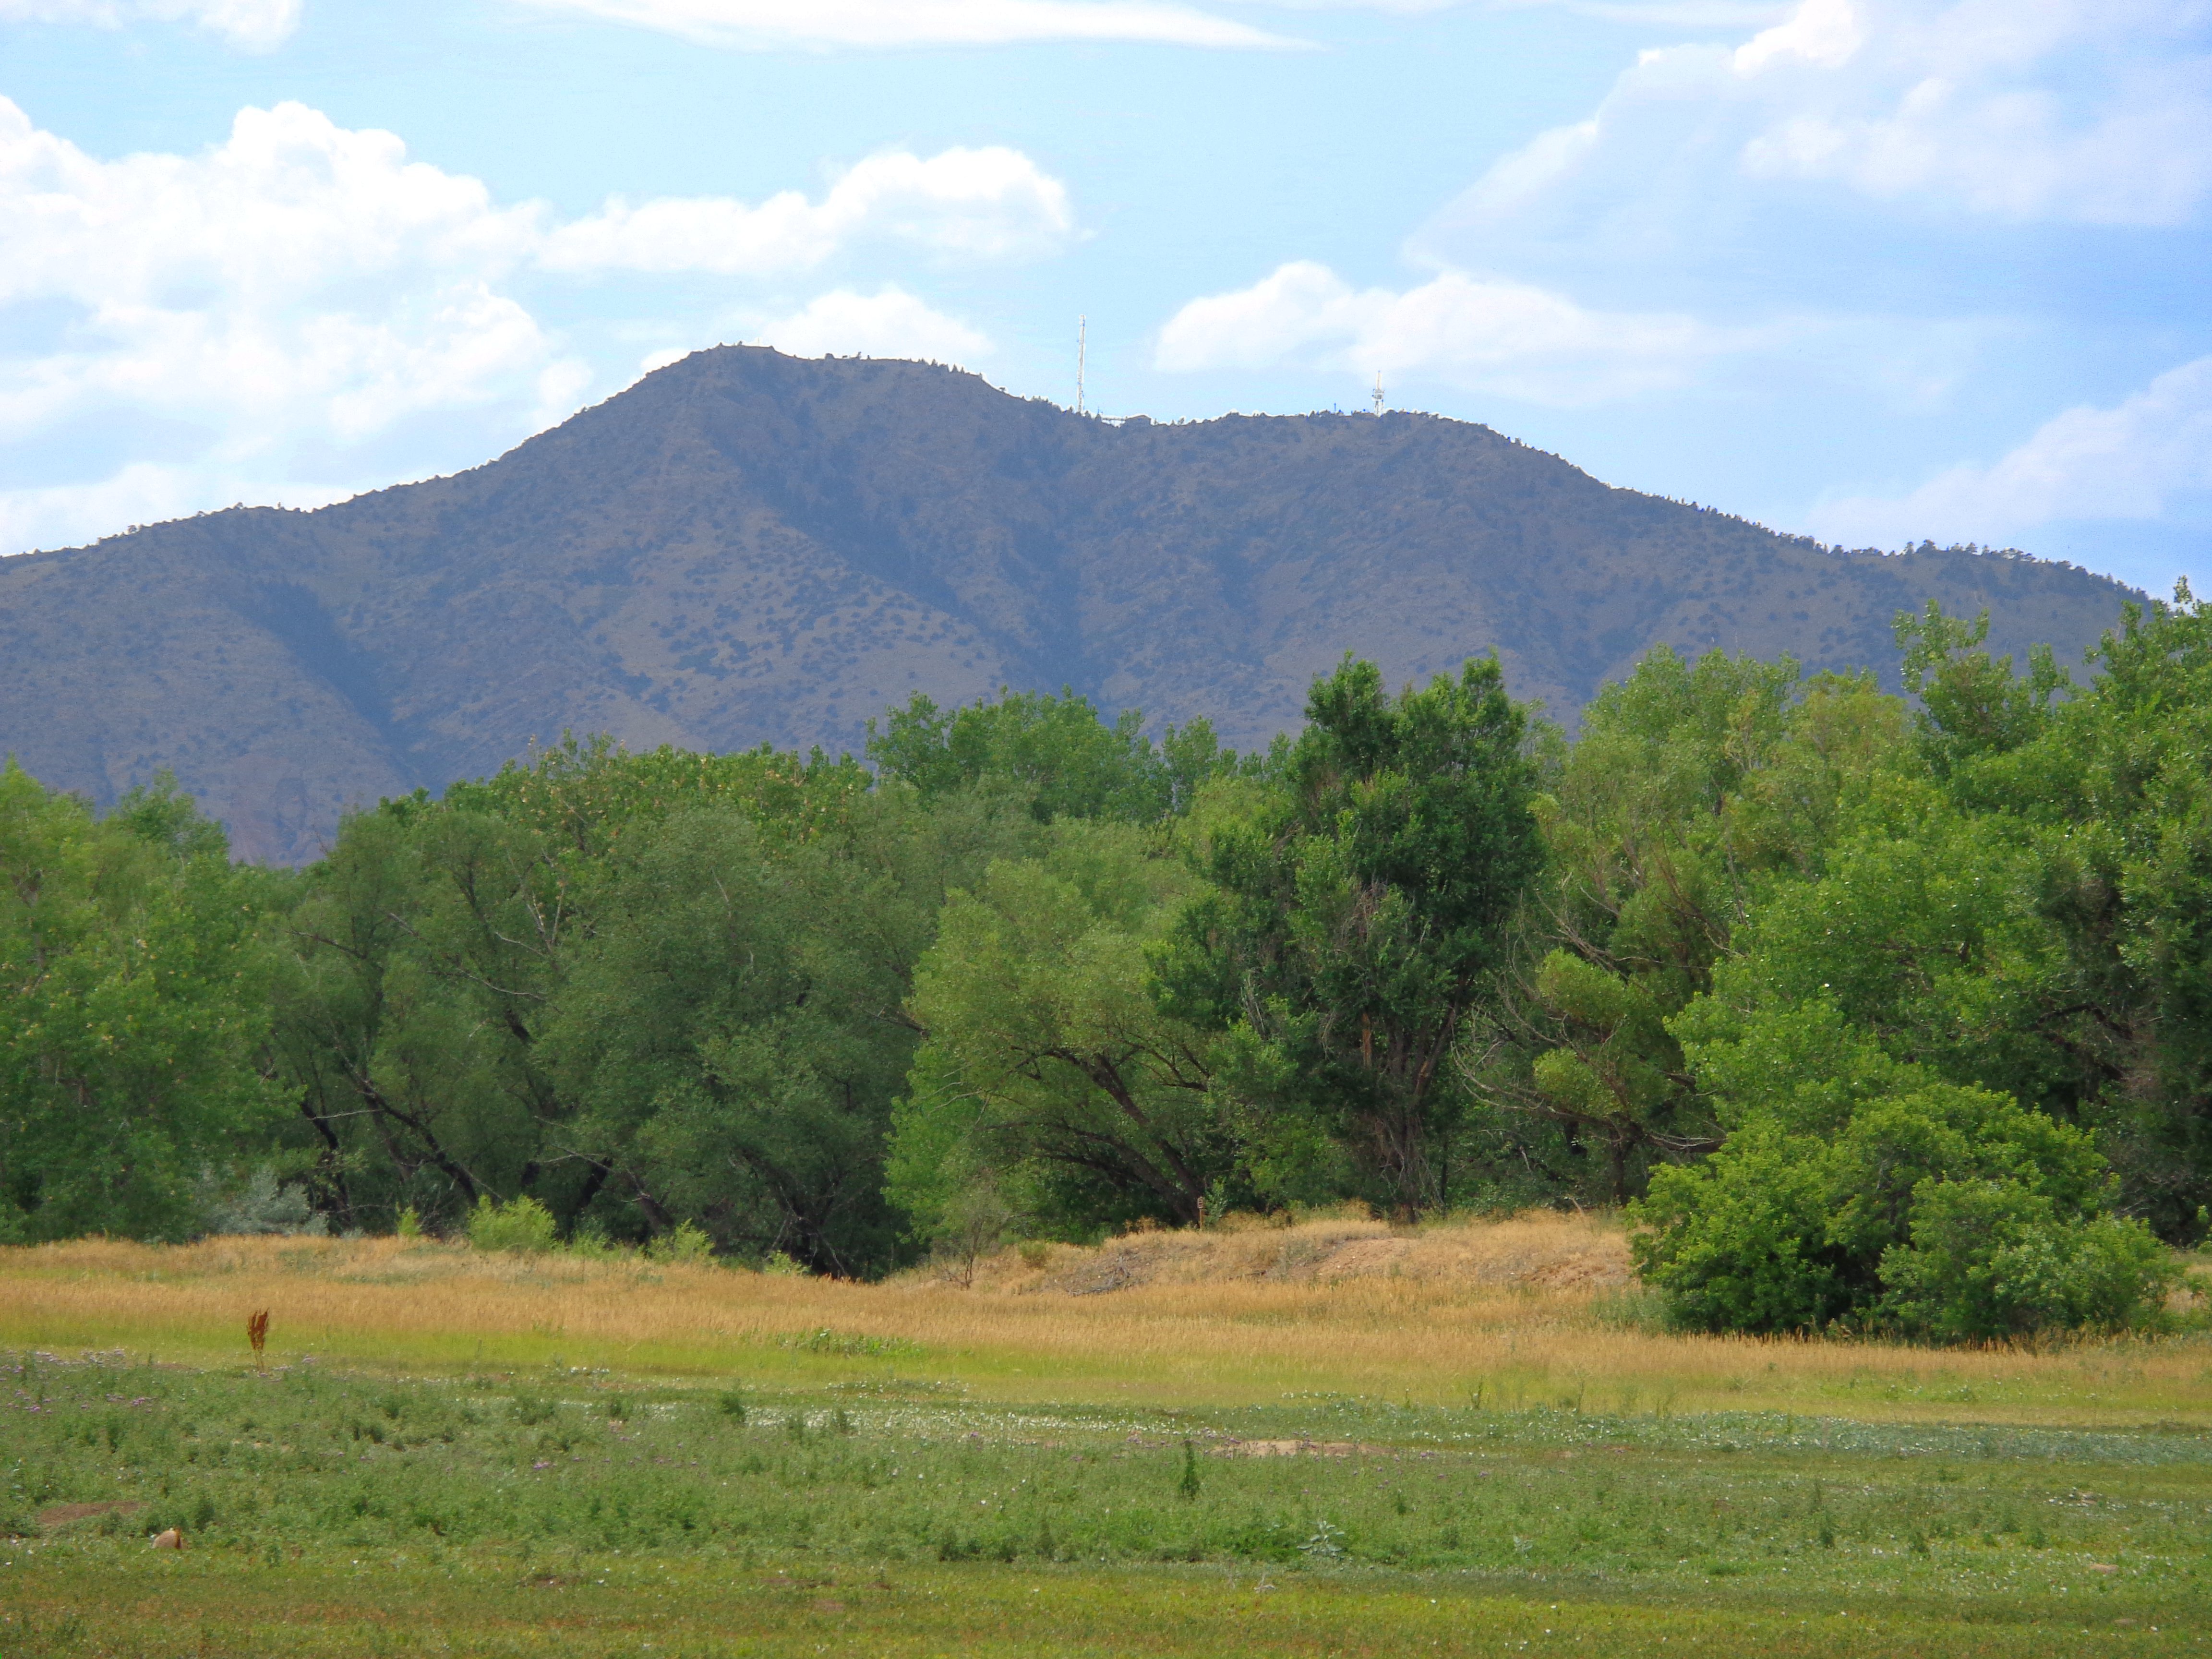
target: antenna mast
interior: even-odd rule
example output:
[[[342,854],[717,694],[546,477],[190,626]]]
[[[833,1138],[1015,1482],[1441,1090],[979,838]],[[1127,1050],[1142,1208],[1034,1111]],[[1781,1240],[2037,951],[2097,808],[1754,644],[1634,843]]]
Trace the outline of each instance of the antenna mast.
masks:
[[[1087,316],[1079,316],[1079,343],[1075,412],[1080,415],[1085,412],[1085,378],[1087,337]]]
[[[1372,397],[1375,415],[1379,417],[1383,412],[1385,399],[1382,371],[1378,369]]]

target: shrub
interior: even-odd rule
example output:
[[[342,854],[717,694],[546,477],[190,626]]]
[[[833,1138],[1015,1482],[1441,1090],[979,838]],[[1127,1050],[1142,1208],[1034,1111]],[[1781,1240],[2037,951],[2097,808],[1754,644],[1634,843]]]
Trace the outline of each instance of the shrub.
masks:
[[[933,1253],[963,1286],[972,1286],[977,1262],[999,1247],[1014,1218],[1013,1212],[994,1187],[977,1185],[958,1193],[946,1206],[933,1235]]]
[[[479,1250],[543,1253],[555,1249],[557,1230],[552,1213],[539,1201],[525,1194],[501,1205],[488,1195],[481,1197],[467,1219],[467,1234],[471,1243]]]
[[[1794,1131],[1775,1114],[1753,1114],[1704,1165],[1660,1170],[1630,1217],[1644,1227],[1632,1244],[1640,1275],[1666,1292],[1676,1320],[1702,1329],[1753,1332],[1812,1331],[1834,1325],[1885,1328],[1941,1342],[1986,1340],[2057,1329],[2123,1330],[2154,1318],[2176,1269],[2147,1228],[2106,1215],[2110,1176],[2087,1134],[1988,1091],[1925,1082],[1904,1073],[1904,1090],[1858,1102],[1832,1135]]]
[[[2180,1268],[2142,1223],[2106,1216],[2067,1221],[2054,1218],[2050,1202],[2011,1182],[1942,1182],[1919,1193],[1914,1204],[1911,1246],[1893,1246],[1884,1256],[1881,1271],[1889,1291],[1883,1310],[1898,1326],[1911,1334],[1942,1340],[1990,1340],[2052,1329],[2121,1330],[2141,1323],[2158,1309]]]
[[[327,1218],[313,1211],[306,1192],[299,1186],[280,1184],[273,1167],[264,1164],[256,1168],[243,1188],[210,1201],[205,1212],[205,1228],[210,1234],[219,1236],[304,1235],[320,1236],[327,1232]]]
[[[1827,1236],[1826,1185],[1817,1144],[1763,1123],[1741,1131],[1702,1165],[1662,1167],[1653,1173],[1647,1198],[1630,1209],[1631,1218],[1646,1227],[1631,1240],[1638,1274],[1667,1293],[1674,1320],[1696,1329],[1771,1332],[1820,1328],[1850,1313],[1861,1298],[1846,1255],[1830,1245]]]
[[[648,1245],[646,1252],[649,1259],[660,1262],[685,1265],[708,1265],[714,1261],[713,1243],[708,1235],[688,1219],[679,1224],[674,1230],[654,1239]]]

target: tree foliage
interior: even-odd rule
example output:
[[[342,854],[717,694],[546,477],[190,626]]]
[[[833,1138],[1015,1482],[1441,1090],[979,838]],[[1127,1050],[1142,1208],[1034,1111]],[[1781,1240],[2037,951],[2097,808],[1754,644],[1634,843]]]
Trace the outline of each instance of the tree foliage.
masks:
[[[912,1008],[927,1035],[899,1119],[892,1155],[893,1197],[930,1229],[958,1212],[979,1183],[1013,1194],[1024,1212],[1085,1229],[1149,1218],[1192,1224],[1232,1164],[1210,1091],[1207,1034],[1161,1008],[1152,995],[1146,956],[1199,884],[1184,860],[1122,825],[1066,821],[1057,825],[1041,858],[994,860],[975,890],[950,895],[936,941],[918,973]]]
[[[764,750],[716,757],[568,741],[480,779],[349,817],[328,855],[297,876],[232,867],[218,830],[167,787],[129,797],[104,817],[9,769],[0,779],[0,1233],[33,1238],[94,1229],[176,1238],[211,1224],[324,1224],[617,1241],[835,1274],[876,1274],[932,1248],[965,1265],[1010,1233],[1077,1237],[1248,1208],[1362,1200],[1401,1213],[1540,1201],[1628,1205],[1640,1268],[1688,1324],[1752,1331],[1883,1330],[1947,1342],[2127,1327],[2156,1318],[2172,1245],[2204,1237],[2212,1197],[2212,621],[2187,592],[2125,614],[2078,679],[2039,652],[2022,671],[1987,653],[1987,625],[1929,611],[1897,621],[1906,699],[1861,676],[1658,649],[1591,702],[1571,738],[1512,704],[1492,659],[1396,693],[1354,659],[1314,684],[1303,730],[1241,761],[1200,720],[1155,738],[1133,711],[1109,720],[1081,696],[1014,694],[947,711],[918,696],[871,730],[868,763]]]
[[[249,1176],[238,1155],[268,1138],[281,1102],[264,1070],[270,1016],[261,921],[274,882],[229,865],[223,836],[166,781],[125,798],[104,821],[75,798],[47,793],[10,761],[0,769],[0,1239],[45,1240],[94,1231],[170,1239],[195,1234],[207,1204]]]
[[[1214,890],[1193,902],[1154,957],[1165,1007],[1198,1027],[1219,1031],[1214,1089],[1234,1115],[1259,1190],[1291,1198],[1346,1187],[1405,1211],[1437,1205],[1449,1188],[1449,1154],[1465,1096],[1450,1056],[1480,988],[1502,963],[1505,924],[1541,860],[1523,713],[1508,699],[1494,659],[1472,659],[1459,674],[1390,696],[1373,664],[1350,660],[1312,689],[1305,729],[1281,757],[1279,779],[1235,797],[1209,823],[1201,865]]]

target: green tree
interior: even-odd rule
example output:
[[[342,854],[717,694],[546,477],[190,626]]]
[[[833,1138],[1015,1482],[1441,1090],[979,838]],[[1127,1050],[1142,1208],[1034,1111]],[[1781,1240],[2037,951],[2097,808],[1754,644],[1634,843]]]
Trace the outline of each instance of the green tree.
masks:
[[[1755,899],[1778,880],[1820,872],[1848,798],[1901,749],[1904,711],[1867,678],[1825,675],[1801,682],[1796,666],[1712,652],[1692,664],[1662,646],[1585,708],[1580,738],[1551,758],[1537,806],[1550,856],[1547,872],[1528,890],[1513,928],[1512,968],[1476,1009],[1461,1061],[1477,1098],[1495,1111],[1526,1159],[1614,1203],[1636,1192],[1651,1160],[1697,1155],[1718,1145],[1718,1129],[1666,1024],[1705,990]],[[1564,1144],[1549,1145],[1538,1125],[1559,1125]]]
[[[1916,723],[1919,745],[1934,775],[1946,779],[1971,761],[2014,751],[2048,730],[2053,714],[2053,699],[2073,684],[2046,645],[2033,648],[2026,677],[2014,675],[2010,657],[1992,659],[1984,647],[1990,620],[1985,610],[1972,625],[1948,616],[1931,599],[1922,614],[1901,613],[1894,622],[1906,690],[1922,702]]]
[[[1230,792],[1204,828],[1203,864],[1214,890],[1194,899],[1153,957],[1164,1011],[1224,1036],[1213,1053],[1215,1093],[1232,1111],[1254,1180],[1279,1198],[1352,1188],[1402,1211],[1437,1205],[1449,1193],[1449,1159],[1467,1091],[1449,1054],[1469,1012],[1501,963],[1513,909],[1542,861],[1523,714],[1507,698],[1495,659],[1470,659],[1460,673],[1390,697],[1375,665],[1349,659],[1312,689],[1304,730],[1280,757],[1279,781]]]
[[[568,1056],[586,1053],[570,986],[588,968],[584,994],[605,1000],[619,954],[649,955],[641,934],[689,926],[640,886],[641,861],[697,844],[702,817],[723,825],[738,861],[724,887],[748,890],[779,863],[810,868],[884,834],[869,775],[855,764],[757,750],[733,756],[625,753],[607,744],[570,742],[434,800],[419,794],[348,820],[330,857],[309,873],[283,928],[289,960],[278,989],[277,1038],[288,1075],[297,1083],[326,1202],[345,1224],[380,1223],[408,1206],[453,1226],[481,1200],[532,1196],[569,1228],[588,1213],[618,1237],[645,1237],[689,1218],[642,1139],[572,1058],[556,1065],[545,1038],[558,1025]],[[989,814],[967,809],[935,815],[936,830],[868,852],[878,866],[960,855],[961,836],[990,838]],[[842,889],[818,880],[799,939],[817,935]],[[758,1218],[725,1216],[724,1244],[744,1249]],[[695,860],[683,869],[688,898],[720,892]],[[877,936],[896,909],[858,918],[856,938]],[[699,996],[712,1000],[718,969],[702,969]],[[900,945],[908,970],[927,932]],[[887,1004],[895,1019],[903,980]]]
[[[270,881],[230,866],[222,835],[167,780],[125,797],[104,821],[76,798],[48,793],[10,761],[0,771],[0,1237],[38,1240],[100,1231],[151,1239],[187,1238],[201,1230],[208,1194],[204,1176],[234,1176],[283,1109],[264,1073],[265,960],[258,937]]]
[[[1983,1010],[1961,1008],[1957,1055],[2007,1054],[2003,1069],[1948,1065],[1953,1076],[1980,1076],[2068,1119],[2094,1125],[2121,1179],[2124,1203],[2172,1239],[2201,1237],[2200,1211],[2212,1198],[2212,951],[2204,919],[2212,910],[2212,618],[2182,584],[2171,604],[2130,606],[2092,658],[2092,680],[2077,687],[2040,653],[2023,678],[1982,648],[1983,630],[1933,613],[1899,624],[1924,701],[1916,741],[1951,817],[1966,823],[1970,837],[2008,850],[2007,927],[2018,942],[2040,928],[2032,962],[2002,949],[1983,958]]]
[[[1198,884],[1183,860],[1123,825],[1062,821],[1039,859],[994,861],[974,890],[949,896],[937,939],[917,974],[911,1010],[927,1036],[898,1114],[890,1162],[892,1194],[925,1231],[963,1209],[980,1185],[1001,1192],[1036,1224],[1076,1233],[1146,1216],[1188,1224],[1199,1220],[1209,1188],[1228,1175],[1231,1155],[1209,1094],[1203,1033],[1159,1010],[1152,998],[1145,955]]]
[[[614,1170],[617,1191],[656,1233],[692,1218],[724,1248],[759,1258],[779,1251],[818,1271],[848,1276],[880,1269],[896,1255],[896,1223],[883,1198],[883,1139],[917,1037],[900,1012],[940,896],[898,867],[923,838],[906,815],[859,846],[816,845],[772,853],[752,823],[728,811],[706,811],[666,820],[614,854],[588,941],[580,946],[544,1032],[546,1062],[559,1094],[577,1108],[561,1135],[572,1157]],[[895,802],[860,811],[897,812]]]
[[[1221,748],[1205,719],[1167,728],[1158,747],[1144,732],[1142,712],[1126,709],[1109,726],[1089,701],[1069,690],[1059,695],[1003,691],[1000,698],[947,710],[920,692],[878,724],[869,721],[866,752],[882,776],[908,784],[929,799],[958,788],[995,783],[1020,790],[1041,822],[1064,817],[1101,817],[1144,824],[1185,810],[1206,781],[1237,770],[1237,755]]]

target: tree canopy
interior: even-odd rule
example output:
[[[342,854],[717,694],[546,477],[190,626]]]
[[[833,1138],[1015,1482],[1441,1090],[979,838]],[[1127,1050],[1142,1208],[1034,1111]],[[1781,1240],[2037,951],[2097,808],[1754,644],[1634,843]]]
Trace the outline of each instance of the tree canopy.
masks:
[[[325,857],[297,873],[233,866],[219,829],[165,784],[98,813],[8,767],[0,786],[0,1237],[186,1237],[216,1224],[462,1228],[518,1215],[552,1237],[647,1242],[842,1275],[878,1274],[945,1241],[1194,1224],[1226,1212],[1360,1202],[1403,1216],[1533,1203],[1626,1205],[1640,1269],[1687,1323],[1741,1330],[1882,1329],[1954,1341],[2154,1319],[2177,1245],[2212,1227],[2212,620],[2186,590],[2125,616],[2076,678],[2040,652],[2022,669],[1988,653],[1986,619],[1899,617],[1903,698],[1862,676],[1660,648],[1594,700],[1571,735],[1513,703],[1493,659],[1397,690],[1355,659],[1315,682],[1302,729],[1255,757],[1229,754],[1202,720],[1158,731],[1069,695],[1012,694],[948,711],[917,696],[872,729],[866,761],[757,750],[717,757],[568,740],[480,779],[354,814]]]

